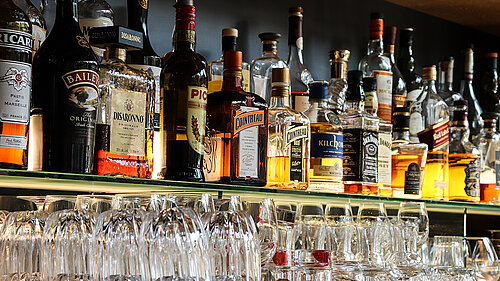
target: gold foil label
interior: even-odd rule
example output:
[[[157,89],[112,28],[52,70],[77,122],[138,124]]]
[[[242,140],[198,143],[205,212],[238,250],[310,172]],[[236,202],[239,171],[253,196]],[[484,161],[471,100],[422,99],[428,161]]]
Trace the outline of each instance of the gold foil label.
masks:
[[[203,87],[193,86],[188,86],[187,111],[187,139],[192,149],[203,156],[204,150],[204,141],[205,133],[206,117],[207,93],[207,88]]]

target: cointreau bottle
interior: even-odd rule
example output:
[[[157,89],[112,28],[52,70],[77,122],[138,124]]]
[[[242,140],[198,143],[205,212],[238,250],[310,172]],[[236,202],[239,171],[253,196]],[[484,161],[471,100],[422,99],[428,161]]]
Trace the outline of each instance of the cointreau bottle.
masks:
[[[224,74],[222,90],[208,95],[207,104],[207,139],[205,143],[205,150],[204,169],[207,181],[219,181],[227,183],[262,186],[266,184],[267,165],[266,164],[268,135],[267,129],[268,121],[268,110],[264,99],[256,94],[243,92],[241,84],[242,74],[242,53],[238,51],[225,51],[224,56]]]

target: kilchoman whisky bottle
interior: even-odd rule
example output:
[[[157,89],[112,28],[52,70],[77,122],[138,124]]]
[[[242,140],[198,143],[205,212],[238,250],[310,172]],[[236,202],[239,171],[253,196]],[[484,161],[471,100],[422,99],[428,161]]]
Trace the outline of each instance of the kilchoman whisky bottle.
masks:
[[[429,199],[437,199],[442,200],[448,198],[448,164],[449,130],[449,119],[448,106],[437,93],[435,88],[436,72],[436,67],[434,65],[423,67],[423,89],[421,93],[417,98],[410,108],[410,139],[416,139],[420,142],[428,145],[428,153],[422,187],[422,197]]]
[[[345,192],[350,193],[361,193],[365,190],[369,190],[373,188],[378,189],[378,152],[379,140],[378,136],[379,130],[379,119],[372,116],[364,111],[364,93],[362,85],[362,78],[363,74],[361,71],[353,70],[348,72],[348,89],[346,93],[346,102],[344,108],[344,113],[341,117],[343,128],[343,177]]]
[[[208,95],[207,104],[207,125],[208,129],[205,144],[204,170],[207,181],[216,181],[246,185],[264,186],[266,183],[267,167],[266,163],[268,139],[268,109],[264,99],[257,95],[243,91],[241,86],[242,72],[241,74],[242,55],[241,51],[225,51],[224,56],[224,73],[222,90]]]
[[[252,61],[250,69],[250,87],[251,91],[265,99],[268,104],[271,102],[271,91],[272,69],[277,68],[288,68],[287,63],[277,55],[277,49],[278,41],[281,37],[280,33],[260,33],[259,36],[262,42],[263,48],[262,56]]]
[[[497,71],[498,57],[498,53],[486,53],[485,57],[483,62],[484,70],[481,74],[478,85],[475,87],[478,91],[477,97],[480,103],[481,108],[486,112],[500,112],[500,96],[498,92],[498,75]]]
[[[399,53],[397,63],[398,68],[403,76],[406,86],[407,92],[406,105],[410,106],[413,101],[420,95],[422,88],[422,80],[420,75],[415,72],[415,60],[413,56],[413,28],[402,28],[400,34]]]
[[[453,78],[454,62],[454,58],[450,56],[451,57],[445,57],[440,60],[439,64],[438,81],[439,81],[438,86],[438,95],[446,102],[449,107],[451,107],[454,101],[459,99],[463,99],[460,93],[455,92],[453,89]]]
[[[104,0],[79,0],[78,3],[78,15],[80,27],[86,39],[89,40],[89,33],[90,29],[94,27],[98,27],[113,26],[114,17],[114,13],[110,5]],[[105,49],[91,46],[94,52],[101,60],[103,56]]]
[[[362,72],[364,77],[373,77],[377,79],[377,89],[378,109],[377,113],[380,118],[388,122],[391,122],[393,78],[392,68],[390,58],[384,55],[383,40],[383,15],[380,13],[371,13],[370,34],[370,40],[368,46],[368,54],[359,61],[359,68]]]
[[[53,29],[35,56],[33,67],[33,110],[38,110],[43,116],[43,161],[42,169],[46,171],[80,173],[91,173],[92,166],[96,116],[98,98],[99,64],[87,41],[81,32],[77,18],[77,7],[76,0],[57,0],[57,15]]]
[[[289,50],[287,62],[290,69],[291,96],[292,106],[294,109],[300,112],[304,112],[309,106],[308,98],[309,94],[308,84],[313,81],[312,75],[303,63],[303,36],[302,32],[303,12],[303,7],[293,7],[289,9],[289,27],[288,40]]]
[[[391,72],[393,73],[392,94],[392,109],[394,110],[395,107],[401,107],[405,106],[407,93],[406,84],[402,75],[396,64],[394,55],[395,49],[395,44],[397,32],[397,26],[386,26],[384,29],[384,55],[390,58],[391,68]]]
[[[425,166],[427,157],[428,146],[424,143],[414,143],[410,141],[409,125],[410,115],[408,107],[395,107],[393,114],[393,130],[392,153],[392,179],[391,184],[393,197],[418,199],[421,198],[421,192]]]
[[[481,118],[482,110],[478,101],[475,95],[472,82],[473,82],[473,78],[474,54],[472,48],[467,48],[464,50],[465,60],[464,78],[461,82],[460,94],[464,99],[468,101],[468,118],[470,129],[470,138],[476,136],[480,131],[483,125],[483,121]]]
[[[328,54],[330,55],[331,77],[329,84],[329,88],[328,107],[337,114],[341,114],[343,110],[343,106],[345,101],[345,97],[347,88],[347,65],[350,54],[350,51],[346,50],[333,50]]]
[[[9,0],[0,2],[0,9],[2,12],[2,16],[0,20],[0,35],[2,39],[0,43],[0,168],[27,169],[27,148],[28,126],[30,115],[30,101],[32,61],[32,26],[29,18],[20,8],[16,6],[12,0]]]
[[[310,106],[305,112],[311,123],[310,178],[310,189],[315,190],[324,190],[332,192],[343,192],[342,178],[343,176],[343,142],[342,125],[340,120],[334,112],[328,108],[328,83],[325,81],[314,81],[309,84],[310,92],[309,98]]]
[[[236,51],[237,49],[238,30],[234,28],[226,28],[222,30],[222,55],[220,59],[213,61],[209,63],[209,74],[208,91],[209,93],[221,90],[223,81],[223,68],[224,70],[223,62],[223,55],[225,51]],[[242,86],[244,91],[250,91],[250,65],[246,62],[242,62]]]
[[[481,154],[477,147],[469,141],[469,132],[467,114],[468,116],[468,102],[465,100],[458,100],[453,102],[451,127],[450,132],[449,177],[449,200],[454,201],[464,201],[479,202],[480,197],[480,160]]]
[[[158,178],[161,171],[161,163],[164,163],[166,154],[165,148],[162,144],[166,141],[162,139],[160,131],[160,118],[161,104],[160,85],[161,59],[154,50],[150,42],[147,22],[148,16],[148,9],[149,1],[139,0],[127,0],[128,24],[128,28],[138,31],[141,31],[143,35],[143,47],[141,50],[127,51],[127,64],[131,67],[147,72],[153,77],[155,82],[154,103],[154,121],[153,125],[154,129],[153,146],[153,167],[152,178]]]
[[[163,105],[160,120],[160,129],[162,135],[166,134],[166,163],[162,165],[162,177],[166,179],[194,181],[204,181],[203,168],[204,142],[206,122],[207,82],[207,75],[206,66],[195,50],[195,8],[192,0],[178,0],[175,6],[176,10],[176,21],[173,39],[174,45],[174,50],[164,64],[160,78],[162,100]]]
[[[33,43],[32,47],[33,51],[33,58],[45,39],[47,30],[46,23],[42,15],[38,10],[31,2],[30,0],[14,0],[13,2],[24,11],[29,18],[32,25],[32,33]]]
[[[288,68],[272,68],[272,88],[271,101],[268,113],[268,139],[267,162],[267,186],[280,188],[307,189],[309,181],[309,158],[310,136],[310,121],[304,114],[296,111],[290,107],[289,86],[289,72]]]
[[[94,153],[95,159],[93,169],[95,174],[106,176],[122,176],[140,178],[151,178],[153,163],[153,117],[154,95],[154,78],[146,72],[131,67],[125,64],[127,49],[133,49],[142,48],[142,33],[117,26],[92,28],[90,34],[91,45],[106,48],[101,66],[99,88],[99,99],[96,126],[96,133]]]

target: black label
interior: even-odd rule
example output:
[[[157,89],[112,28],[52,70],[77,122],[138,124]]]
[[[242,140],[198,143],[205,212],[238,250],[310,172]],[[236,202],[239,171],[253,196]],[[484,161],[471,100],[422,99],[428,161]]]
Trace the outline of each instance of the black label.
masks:
[[[366,182],[377,183],[378,177],[378,132],[360,129],[344,129],[343,134],[343,171],[344,181],[362,181]]]
[[[405,179],[404,190],[404,194],[418,195],[420,192],[420,175],[421,177],[420,169],[419,165],[416,163],[411,163],[408,167],[407,171],[405,171]]]
[[[480,180],[479,182],[480,170],[478,164],[478,158],[470,163],[469,164],[465,170],[465,191],[468,196],[475,197],[479,197],[480,195]]]
[[[290,127],[287,131],[286,138],[287,143],[290,145],[290,181],[303,181],[303,146],[304,140],[308,135],[308,127],[300,123],[292,123]]]
[[[23,50],[32,52],[32,46],[33,42],[31,33],[24,32],[15,30],[7,29],[0,28],[0,47],[4,47]]]

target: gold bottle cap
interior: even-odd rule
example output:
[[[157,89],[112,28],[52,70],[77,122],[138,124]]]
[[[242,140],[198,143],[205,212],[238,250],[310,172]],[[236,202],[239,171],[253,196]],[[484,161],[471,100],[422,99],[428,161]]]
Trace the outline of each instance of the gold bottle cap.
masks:
[[[431,65],[429,66],[424,66],[422,69],[422,79],[426,81],[435,81],[437,76],[436,66],[435,65]]]
[[[348,62],[349,56],[350,58],[350,51],[348,50],[338,49],[340,50],[334,50],[330,51],[330,58],[332,61],[333,62]]]
[[[238,37],[238,29],[234,28],[224,28],[222,31],[222,37]]]
[[[287,68],[273,68],[272,71],[272,96],[288,96],[289,94],[289,69]]]

